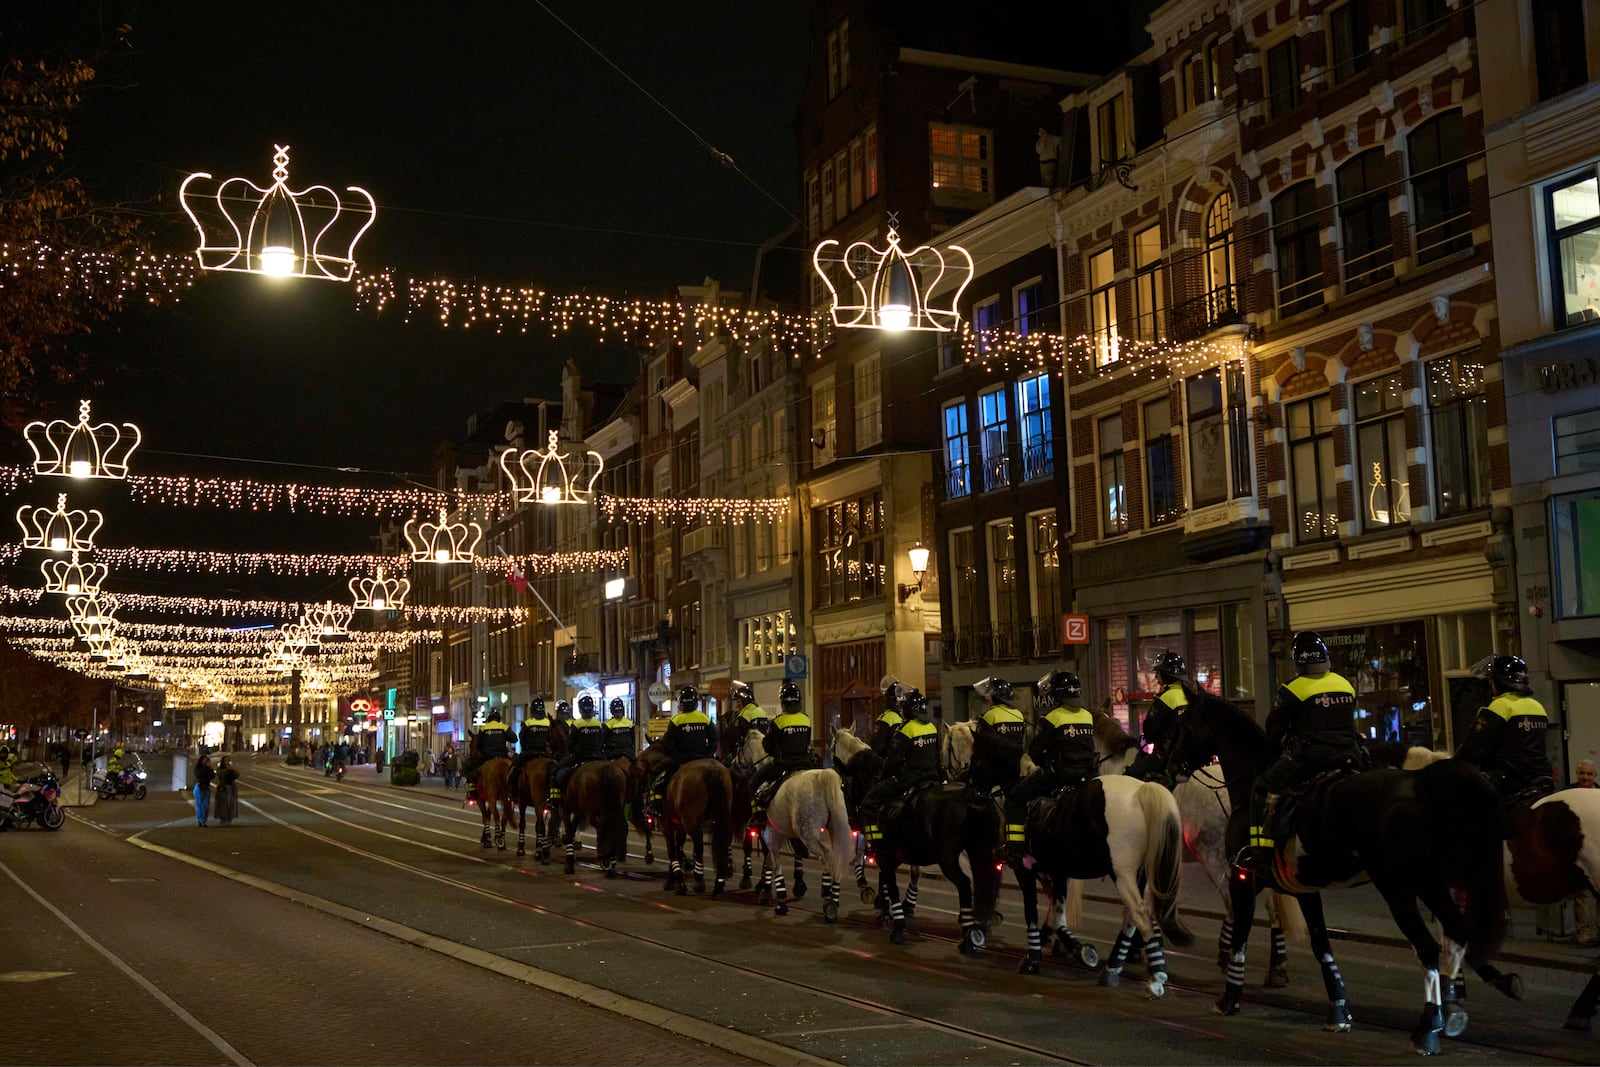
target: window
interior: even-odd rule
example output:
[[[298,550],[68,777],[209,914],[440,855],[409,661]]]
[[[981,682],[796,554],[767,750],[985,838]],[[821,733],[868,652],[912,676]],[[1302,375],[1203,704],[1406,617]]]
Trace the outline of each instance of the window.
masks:
[[[879,355],[874,354],[861,359],[854,368],[855,392],[855,448],[859,450],[880,444],[883,438],[883,420]]]
[[[936,334],[936,343],[938,350],[940,371],[950,370],[964,362],[965,352],[956,331],[943,331]]]
[[[1099,419],[1101,516],[1102,536],[1112,536],[1126,533],[1129,527],[1126,509],[1126,484],[1123,451],[1122,420],[1120,414]]]
[[[1561,618],[1600,615],[1600,492],[1590,491],[1552,499],[1552,528],[1555,544],[1557,593],[1557,609]]]
[[[1008,519],[988,524],[989,558],[990,617],[994,635],[993,654],[1004,657],[1016,655],[1018,592],[1014,524],[1012,520]]]
[[[996,340],[996,332],[1000,326],[1000,317],[999,296],[994,296],[974,305],[972,310],[973,324],[977,350],[980,355],[985,354]]]
[[[1135,267],[1134,285],[1135,307],[1134,334],[1141,339],[1153,341],[1165,339],[1165,274],[1161,253],[1160,224],[1149,227],[1135,234],[1133,242]]]
[[[975,617],[977,581],[973,546],[974,532],[970,527],[950,531],[950,572],[953,583],[951,600],[953,626],[957,633],[959,643],[964,632],[969,635],[976,625]]]
[[[1588,38],[1583,19],[1584,0],[1540,0],[1532,5],[1535,56],[1539,82],[1539,100],[1546,100],[1583,85],[1589,80],[1586,53]]]
[[[978,400],[980,420],[980,443],[984,492],[1008,486],[1011,482],[1008,449],[1008,415],[1006,389],[998,388],[979,395]]]
[[[1380,527],[1409,522],[1411,517],[1410,489],[1407,465],[1404,395],[1400,374],[1396,373],[1358,384],[1354,389],[1357,436],[1357,501],[1368,527]]]
[[[879,154],[878,133],[875,124],[867,126],[863,137],[865,157],[865,198],[870,199],[879,194]]]
[[[1029,515],[1030,578],[1034,610],[1035,652],[1044,655],[1059,648],[1062,607],[1057,520],[1055,510]]]
[[[1148,522],[1151,527],[1168,524],[1180,516],[1182,508],[1177,480],[1175,444],[1171,429],[1171,399],[1164,396],[1143,404],[1145,475],[1148,500],[1147,509]]]
[[[1339,84],[1369,67],[1371,58],[1368,44],[1370,25],[1365,7],[1365,0],[1353,0],[1330,11],[1327,16],[1332,84]]]
[[[764,421],[758,419],[750,426],[750,446],[749,461],[752,466],[764,465],[768,459]]]
[[[1040,374],[1016,382],[1021,451],[1022,481],[1028,481],[1051,476],[1054,469],[1050,422],[1050,393],[1048,374]]]
[[[1099,163],[1102,167],[1115,162],[1122,158],[1122,143],[1119,119],[1121,96],[1119,95],[1097,106],[1097,142]]]
[[[1408,144],[1413,210],[1416,228],[1417,261],[1428,263],[1450,254],[1472,248],[1466,152],[1462,118],[1460,112],[1452,111],[1438,116],[1409,135]]]
[[[1027,336],[1044,328],[1043,308],[1044,304],[1044,287],[1042,279],[1036,279],[1015,288],[1013,292],[1016,329],[1021,336]]]
[[[1294,186],[1279,195],[1273,202],[1274,246],[1277,262],[1279,304],[1282,315],[1287,316],[1322,306],[1323,301],[1321,251],[1315,186],[1309,180]]]
[[[1094,346],[1096,368],[1103,367],[1115,362],[1120,358],[1120,341],[1117,329],[1117,317],[1114,284],[1114,268],[1113,249],[1108,248],[1089,257],[1089,277],[1091,289],[1089,296],[1089,323]]]
[[[755,572],[765,572],[771,568],[773,561],[773,529],[770,524],[763,522],[752,523],[751,530],[754,542],[752,556]]]
[[[1247,413],[1248,408],[1243,367],[1240,361],[1231,361],[1222,366],[1211,369],[1189,378],[1185,383],[1188,412],[1188,444],[1192,506],[1198,509],[1253,492],[1253,483]]]
[[[1297,543],[1308,543],[1336,536],[1338,532],[1334,437],[1335,423],[1329,394],[1286,405],[1294,513],[1293,526]]]
[[[850,187],[849,170],[849,153],[847,147],[842,149],[836,154],[833,165],[836,177],[836,220],[843,220],[848,214],[850,209],[849,192]]]
[[[1440,28],[1449,13],[1447,0],[1403,0],[1403,16],[1406,44],[1410,44]]]
[[[964,399],[948,403],[943,409],[944,445],[944,458],[947,498],[953,499],[968,495],[972,490],[970,464],[970,444],[968,439],[967,412]]]
[[[850,63],[848,19],[843,19],[834,30],[828,33],[825,41],[826,55],[826,99],[830,101],[837,97],[848,84],[850,79]]]
[[[881,596],[884,592],[883,509],[881,493],[875,492],[813,510],[813,540],[818,556],[814,592],[814,606],[819,608],[846,604]]]
[[[778,612],[739,619],[739,667],[746,669],[754,669],[782,666],[786,655],[794,645],[795,632],[789,611]]]
[[[1556,329],[1600,320],[1600,181],[1592,170],[1546,190],[1547,244],[1549,249]]]
[[[1600,471],[1600,408],[1554,418],[1553,427],[1555,454],[1555,472],[1557,476]]]
[[[834,377],[830,374],[812,387],[812,456],[816,466],[832,462],[836,454],[836,401]]]
[[[835,218],[834,204],[835,198],[834,171],[830,159],[821,164],[821,213],[822,223],[825,228],[832,226]]]
[[[1392,246],[1389,229],[1388,169],[1381,149],[1372,149],[1350,159],[1337,171],[1338,216],[1343,245],[1346,292],[1353,292],[1392,277]]]
[[[1200,49],[1184,58],[1180,70],[1180,97],[1182,109],[1186,111],[1217,98],[1217,67],[1219,46],[1216,39],[1211,39]]]
[[[1476,351],[1430,360],[1425,367],[1425,372],[1433,457],[1437,516],[1444,517],[1487,506],[1489,499],[1489,477],[1484,360]]]
[[[1215,100],[1221,98],[1221,79],[1222,71],[1221,50],[1222,46],[1220,38],[1212,38],[1205,47],[1206,58],[1205,69],[1205,76],[1208,80],[1207,91],[1209,99]]]
[[[1227,315],[1237,315],[1239,303],[1235,296],[1234,275],[1234,255],[1230,193],[1222,192],[1214,199],[1206,214],[1206,223],[1207,326],[1223,321]]]
[[[1267,50],[1266,65],[1269,118],[1277,118],[1296,108],[1301,100],[1299,41],[1297,36],[1291,36]]]
[[[986,130],[942,124],[930,124],[930,159],[934,202],[940,205],[988,204],[992,202],[991,159],[991,133]]]
[[[807,204],[807,217],[809,229],[813,240],[819,237],[822,230],[822,209],[820,187],[820,182],[816,171],[810,170],[806,174]]]
[[[753,396],[761,390],[764,382],[762,358],[760,351],[751,354],[745,365],[748,390],[747,396]]]
[[[855,137],[849,144],[850,207],[853,210],[862,204],[864,197],[864,166],[863,145],[860,137]]]

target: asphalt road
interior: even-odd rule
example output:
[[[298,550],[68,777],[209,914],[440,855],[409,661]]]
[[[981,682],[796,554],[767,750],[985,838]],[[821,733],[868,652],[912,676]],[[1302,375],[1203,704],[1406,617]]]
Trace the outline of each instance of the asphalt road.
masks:
[[[1323,1033],[1324,993],[1307,949],[1291,945],[1291,987],[1259,990],[1267,943],[1258,937],[1244,1014],[1224,1019],[1210,1013],[1222,980],[1213,960],[1217,922],[1191,915],[1197,948],[1168,954],[1174,982],[1161,1000],[1145,999],[1136,963],[1116,990],[1098,987],[1095,974],[1049,961],[1040,977],[1016,975],[1023,937],[1017,896],[1001,897],[1008,918],[976,959],[958,955],[954,895],[940,882],[925,879],[909,945],[894,946],[848,886],[840,924],[823,924],[814,868],[808,895],[780,919],[739,891],[722,900],[663,893],[664,859],[648,868],[636,857],[615,880],[583,865],[575,876],[478,846],[478,814],[438,795],[352,781],[337,785],[319,775],[266,760],[245,766],[240,823],[197,828],[184,798],[167,793],[80,810],[62,833],[0,834],[1,938],[19,951],[0,971],[32,973],[15,991],[41,1007],[14,1015],[9,1047],[34,1063],[699,1063],[706,1062],[983,1063],[1387,1063],[1411,1058],[1407,1037],[1422,1003],[1419,970],[1407,949],[1346,939],[1335,944],[1358,1023],[1351,1034]],[[1585,977],[1566,960],[1522,959],[1527,998],[1517,1004],[1475,984],[1468,1032],[1445,1047],[1453,1063],[1596,1063],[1598,1037],[1559,1028]],[[1111,905],[1091,902],[1080,932],[1106,952],[1119,920]],[[119,971],[92,946],[97,943],[134,973]],[[1344,926],[1368,921],[1347,909]]]

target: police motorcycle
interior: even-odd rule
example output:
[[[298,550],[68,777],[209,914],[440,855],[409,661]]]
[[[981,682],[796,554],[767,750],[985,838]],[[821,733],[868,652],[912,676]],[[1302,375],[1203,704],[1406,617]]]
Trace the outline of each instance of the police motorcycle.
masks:
[[[118,772],[112,772],[99,779],[95,785],[96,790],[102,800],[110,800],[123,796],[131,796],[142,801],[147,795],[147,773],[135,755],[134,763]]]
[[[11,829],[23,829],[36,822],[46,830],[55,831],[61,829],[66,820],[65,810],[60,806],[60,785],[53,773],[46,769],[19,780],[15,795],[0,787],[0,831]]]

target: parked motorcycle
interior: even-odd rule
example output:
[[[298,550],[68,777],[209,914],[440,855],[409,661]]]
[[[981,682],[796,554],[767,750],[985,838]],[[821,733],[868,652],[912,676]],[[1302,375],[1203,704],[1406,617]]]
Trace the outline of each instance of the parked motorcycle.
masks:
[[[121,796],[131,796],[141,801],[147,796],[147,773],[141,768],[127,768],[120,772],[108,775],[98,780],[96,790],[102,800],[111,800]]]
[[[45,771],[21,781],[15,796],[6,795],[0,790],[0,831],[13,828],[22,829],[35,822],[50,831],[60,830],[66,820],[65,810],[60,805],[60,786],[52,773]]]

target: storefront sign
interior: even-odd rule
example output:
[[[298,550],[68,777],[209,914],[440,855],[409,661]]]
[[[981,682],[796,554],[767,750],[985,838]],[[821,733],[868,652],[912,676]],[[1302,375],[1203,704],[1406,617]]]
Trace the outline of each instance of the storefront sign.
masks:
[[[662,682],[655,682],[650,685],[647,691],[647,695],[652,704],[659,707],[666,703],[670,696],[670,689],[668,685]]]
[[[1090,616],[1083,614],[1064,614],[1063,619],[1063,643],[1069,645],[1085,645],[1090,643]]]
[[[1590,387],[1597,382],[1597,361],[1591,357],[1581,357],[1539,367],[1538,371],[1540,388],[1545,392],[1552,394],[1565,391]]]

